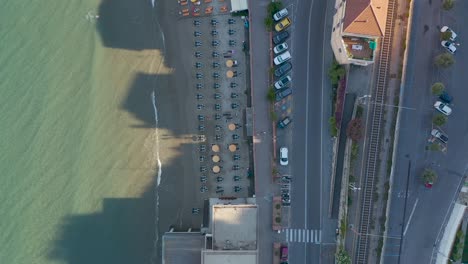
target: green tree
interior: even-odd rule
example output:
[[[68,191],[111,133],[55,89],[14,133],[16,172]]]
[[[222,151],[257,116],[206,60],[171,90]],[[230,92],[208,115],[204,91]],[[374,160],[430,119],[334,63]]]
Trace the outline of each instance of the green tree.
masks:
[[[329,69],[328,73],[331,83],[333,86],[337,86],[340,79],[345,75],[346,71],[343,65],[338,64],[336,60],[335,59]]]
[[[431,87],[432,94],[437,96],[442,94],[445,89],[445,88],[444,84],[440,82],[435,82],[437,83],[434,83]]]
[[[447,41],[450,40],[450,39],[452,35],[453,34],[449,31],[444,31],[446,32],[441,32],[440,35],[441,40],[443,41],[443,40]]]
[[[438,114],[434,116],[432,122],[433,120],[433,124],[437,126],[442,126],[446,123],[447,119],[443,114]]]
[[[272,30],[274,23],[273,19],[271,18],[273,17],[266,17],[264,21],[265,26],[267,31],[270,32]]]
[[[437,56],[436,55],[434,62],[436,66],[443,68],[447,68],[449,67],[455,63],[455,61],[453,57],[450,53],[443,53]]]
[[[437,177],[437,175],[433,170],[426,168],[423,172],[421,177],[424,183],[434,183],[436,181]]]
[[[454,5],[454,1],[452,0],[444,0],[443,3],[442,8],[443,6],[443,9],[447,11],[452,9]]]
[[[351,258],[346,250],[342,247],[340,247],[340,249],[337,254],[336,256],[336,260],[338,264],[351,264]]]
[[[271,102],[274,102],[276,97],[276,94],[274,88],[270,88],[268,91],[267,95],[267,99]]]
[[[268,4],[267,11],[270,17],[271,17],[277,12],[283,8],[283,3],[280,1],[274,1],[276,2],[271,2]]]

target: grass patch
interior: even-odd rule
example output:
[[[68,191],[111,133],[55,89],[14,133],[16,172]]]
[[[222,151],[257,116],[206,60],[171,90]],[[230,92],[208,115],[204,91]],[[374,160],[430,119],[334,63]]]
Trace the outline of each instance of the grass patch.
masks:
[[[330,132],[332,137],[337,137],[338,131],[336,124],[336,120],[335,117],[330,117],[329,122],[330,128]]]

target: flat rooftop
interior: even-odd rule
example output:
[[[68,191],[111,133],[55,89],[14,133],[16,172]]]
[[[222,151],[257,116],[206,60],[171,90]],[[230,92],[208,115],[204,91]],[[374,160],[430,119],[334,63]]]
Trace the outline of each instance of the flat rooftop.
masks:
[[[163,235],[163,241],[162,264],[188,264],[186,263],[195,264],[201,264],[201,252],[204,248],[204,244],[205,238],[202,234],[197,232],[189,233],[185,232],[181,233],[173,232],[168,232]]]
[[[202,251],[202,263],[205,264],[257,264],[257,251],[244,251],[222,250],[214,251],[208,250],[210,251]]]
[[[257,205],[214,205],[212,211],[212,226],[211,226],[213,238],[213,250],[257,250]],[[228,262],[219,262],[222,263],[230,263]]]

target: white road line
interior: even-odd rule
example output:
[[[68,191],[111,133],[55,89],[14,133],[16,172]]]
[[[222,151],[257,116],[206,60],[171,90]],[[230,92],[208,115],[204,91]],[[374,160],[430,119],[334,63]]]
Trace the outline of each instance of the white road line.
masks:
[[[309,230],[306,230],[307,242],[311,241],[309,240],[310,236],[309,238],[310,233]]]
[[[322,230],[318,230],[318,243],[321,243],[321,238]]]
[[[419,200],[419,199],[420,198],[416,199],[416,201],[414,205],[409,218],[407,223],[406,224],[404,232],[403,231],[403,236],[405,236],[411,221],[417,205]]]

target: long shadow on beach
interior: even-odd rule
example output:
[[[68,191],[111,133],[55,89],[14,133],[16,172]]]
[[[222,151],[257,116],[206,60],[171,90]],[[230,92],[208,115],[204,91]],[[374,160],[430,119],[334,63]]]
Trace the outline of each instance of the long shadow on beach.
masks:
[[[156,188],[156,176],[142,196],[138,198],[104,198],[102,211],[92,214],[72,215],[65,218],[50,254],[51,259],[57,259],[69,264],[139,264],[160,263],[161,239],[155,248],[156,234],[157,227],[160,235],[169,230],[171,226],[181,229],[200,226],[202,218],[192,218],[191,207],[202,207],[202,200],[198,199],[199,191],[195,186],[199,185],[198,178],[194,176],[194,146],[198,146],[187,135],[190,128],[186,123],[183,107],[185,98],[182,91],[169,87],[168,82],[175,76],[167,75],[154,75],[141,73],[136,75],[126,97],[121,103],[119,111],[123,110],[133,115],[136,121],[134,126],[143,129],[155,129],[155,113],[152,101],[152,97],[154,92],[159,116],[158,129],[160,133],[160,152],[162,163],[162,182]],[[156,210],[156,191],[159,196],[159,214]],[[158,214],[160,222],[156,220]]]
[[[105,47],[133,50],[156,49],[161,49],[162,45],[162,41],[155,34],[159,30],[154,28],[158,25],[154,21],[155,10],[152,8],[150,0],[136,0],[132,1],[124,0],[103,0],[98,8],[99,20],[98,18],[97,28]]]
[[[115,198],[104,199],[102,212],[86,215],[75,215],[65,218],[62,225],[60,237],[56,240],[55,246],[50,257],[53,259],[65,260],[68,264],[79,264],[83,263],[92,264],[126,264],[131,263],[140,264],[149,263],[154,251],[153,247],[155,231],[154,226],[155,220],[154,197],[154,193],[148,190],[142,198],[130,199],[113,199]]]

